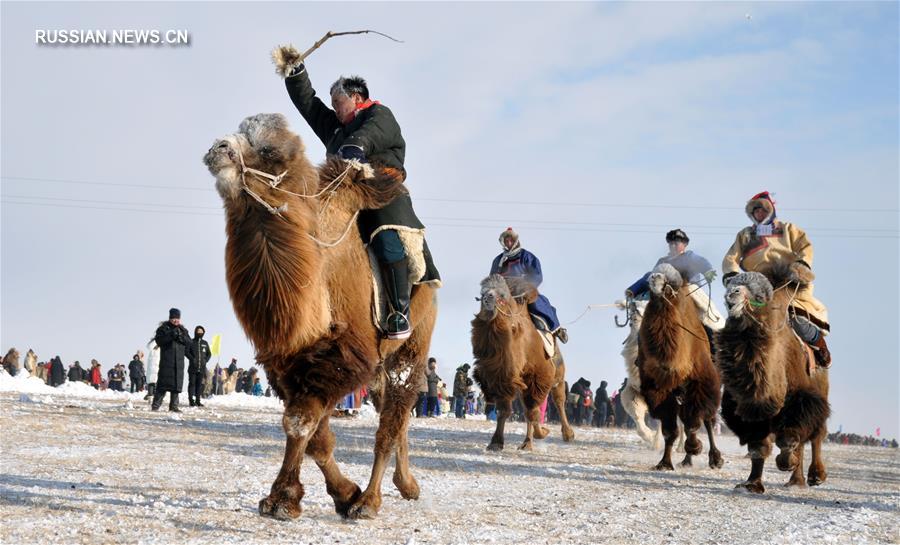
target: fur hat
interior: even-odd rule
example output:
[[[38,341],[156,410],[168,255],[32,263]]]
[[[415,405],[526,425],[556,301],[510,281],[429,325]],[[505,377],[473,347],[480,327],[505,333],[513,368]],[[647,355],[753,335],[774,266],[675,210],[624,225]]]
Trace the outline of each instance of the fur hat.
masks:
[[[768,191],[763,191],[753,196],[747,203],[745,207],[745,212],[746,214],[754,224],[769,224],[775,219],[776,215],[775,202]],[[758,222],[753,215],[753,211],[757,208],[763,208],[767,213],[766,218],[762,221]]]
[[[179,309],[172,307],[174,308],[170,308],[169,313],[169,319],[180,319],[181,317],[181,312]]]
[[[512,227],[507,227],[507,229],[502,232],[499,237],[499,242],[503,245],[506,239],[511,238],[518,243],[519,235],[514,231]]]
[[[678,228],[667,232],[666,237],[666,242],[671,242],[680,241],[688,244],[690,239],[686,233],[682,229]]]

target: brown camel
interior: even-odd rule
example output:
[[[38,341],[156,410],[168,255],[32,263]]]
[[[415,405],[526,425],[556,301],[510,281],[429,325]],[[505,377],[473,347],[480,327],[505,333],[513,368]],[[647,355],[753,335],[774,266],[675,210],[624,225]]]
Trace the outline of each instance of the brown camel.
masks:
[[[495,452],[504,448],[504,425],[512,410],[514,396],[521,395],[527,420],[526,437],[520,449],[532,450],[532,440],[545,438],[550,430],[540,425],[540,407],[552,389],[554,402],[560,415],[562,436],[565,441],[573,441],[574,433],[567,420],[564,405],[566,397],[565,384],[565,365],[557,346],[553,359],[547,356],[540,334],[533,324],[527,310],[527,305],[536,299],[538,291],[524,280],[504,277],[494,274],[481,282],[481,309],[472,321],[472,343],[475,360],[473,375],[487,399],[495,403],[498,411],[496,430],[487,448]]]
[[[765,461],[771,450],[770,434],[774,433],[781,453],[775,458],[778,469],[793,472],[786,486],[805,486],[803,471],[803,446],[808,440],[812,447],[812,458],[807,477],[809,485],[818,485],[826,480],[826,470],[821,455],[821,444],[827,433],[826,422],[830,414],[828,399],[829,382],[827,370],[815,366],[805,344],[794,333],[788,321],[790,303],[794,293],[812,280],[812,272],[799,262],[789,267],[773,270],[771,280],[756,272],[741,273],[729,281],[726,297],[729,314],[726,325],[716,336],[716,361],[721,371],[725,389],[722,402],[722,411],[725,422],[739,437],[741,444],[747,444],[751,462],[751,472],[747,480],[736,486],[757,493],[765,492],[762,477]]]
[[[244,119],[236,133],[215,142],[203,160],[216,177],[216,186],[224,202],[226,217],[226,278],[236,315],[255,347],[257,360],[264,368],[273,391],[285,402],[282,424],[287,437],[283,464],[269,495],[259,503],[259,514],[282,519],[298,518],[304,490],[298,476],[304,453],[312,457],[322,472],[338,513],[349,518],[373,518],[382,504],[381,482],[391,455],[397,453],[393,481],[405,499],[417,499],[420,487],[409,471],[407,435],[408,417],[417,397],[415,385],[424,368],[436,315],[436,289],[430,285],[415,286],[411,297],[412,337],[402,341],[386,341],[373,323],[372,281],[368,256],[359,235],[355,216],[360,209],[380,208],[405,191],[401,178],[383,173],[370,177],[370,168],[332,158],[317,170],[307,159],[300,138],[288,129],[286,118],[277,114],[261,114]],[[371,478],[365,491],[341,474],[333,456],[335,438],[328,425],[333,406],[346,394],[373,381],[381,391],[381,409]]]
[[[684,445],[686,454],[681,466],[692,466],[692,456],[701,454],[702,445],[696,434],[702,422],[706,428],[709,440],[709,467],[717,469],[723,466],[723,459],[715,444],[713,430],[720,401],[720,378],[712,362],[709,342],[681,275],[673,266],[664,263],[657,266],[649,277],[650,297],[639,331],[638,357],[635,363],[639,371],[641,383],[641,393],[647,402],[652,416],[660,420],[665,440],[664,454],[660,462],[654,468],[658,470],[674,470],[671,458],[672,447],[679,433],[677,420],[681,419],[687,439]]]

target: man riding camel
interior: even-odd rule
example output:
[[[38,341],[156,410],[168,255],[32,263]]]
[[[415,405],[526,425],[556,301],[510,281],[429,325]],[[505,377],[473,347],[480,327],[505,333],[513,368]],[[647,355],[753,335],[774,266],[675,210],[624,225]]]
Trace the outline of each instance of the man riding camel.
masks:
[[[711,283],[716,273],[709,261],[692,251],[686,249],[690,240],[687,234],[681,229],[674,229],[666,233],[666,239],[669,249],[668,254],[657,261],[656,265],[667,263],[673,266],[687,281],[688,292],[696,307],[701,321],[712,345],[712,333],[724,328],[725,320],[709,297],[703,288]],[[649,290],[648,280],[651,273],[648,272],[624,291],[627,298],[637,298]]]
[[[332,108],[328,108],[317,96],[311,84],[304,64],[298,64],[284,79],[290,98],[310,127],[326,147],[326,154],[370,164],[375,168],[405,180],[405,144],[399,125],[390,109],[376,101],[371,100],[365,79],[357,76],[339,78],[330,88]],[[357,221],[364,244],[370,244],[378,260],[390,307],[385,326],[385,333],[389,339],[405,339],[411,335],[409,315],[411,288],[406,250],[398,230],[424,233],[424,226],[415,215],[409,193],[405,192],[382,209],[361,211]],[[433,266],[427,246],[423,241],[423,249],[431,278],[436,279],[437,273]]]
[[[536,288],[540,286],[543,278],[540,261],[535,255],[521,247],[518,234],[510,227],[501,233],[499,239],[503,252],[494,258],[491,268],[490,274],[499,274],[505,277],[518,277],[523,278]],[[544,294],[538,294],[536,301],[528,305],[528,310],[530,314],[538,316],[544,320],[549,331],[563,343],[569,341],[566,329],[562,328],[555,309]]]
[[[745,212],[754,224],[739,231],[733,244],[725,256],[723,262],[723,282],[727,285],[728,280],[742,271],[752,271],[765,274],[769,272],[776,263],[791,264],[797,262],[811,270],[814,249],[803,230],[791,223],[779,221],[776,217],[775,203],[768,192],[764,191],[753,196],[746,204]],[[827,369],[831,364],[831,356],[824,338],[830,331],[826,306],[813,296],[813,286],[810,282],[806,287],[796,292],[791,304],[791,325],[799,337],[813,348],[817,365]]]

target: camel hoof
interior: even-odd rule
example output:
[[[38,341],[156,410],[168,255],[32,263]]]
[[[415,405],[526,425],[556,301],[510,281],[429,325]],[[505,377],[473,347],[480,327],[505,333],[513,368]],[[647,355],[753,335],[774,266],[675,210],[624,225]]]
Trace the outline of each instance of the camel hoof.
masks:
[[[490,451],[499,452],[497,451],[502,451],[504,446],[502,443],[492,443],[487,446],[487,450]]]
[[[531,441],[527,440],[523,442],[523,443],[519,448],[519,450],[522,450],[533,451],[533,445]]]
[[[735,486],[735,489],[744,489],[752,493],[761,494],[765,492],[765,489],[761,481],[746,481]]]
[[[709,452],[709,467],[713,469],[719,469],[723,467],[724,461],[720,451],[716,450]]]
[[[823,470],[822,474],[815,473],[817,474],[810,473],[807,477],[807,481],[810,486],[818,486],[825,482],[827,477]]]
[[[534,430],[533,435],[535,439],[543,439],[549,435],[549,431],[551,431],[546,427],[542,426]]]
[[[299,504],[299,500],[293,503],[287,500],[278,501],[271,498],[271,496],[264,499],[259,502],[259,514],[264,517],[274,518],[274,519],[287,521],[296,519],[300,517],[302,510]]]
[[[664,471],[674,471],[674,467],[671,462],[661,461],[652,469]]]
[[[354,491],[350,494],[348,498],[344,500],[334,497],[333,498],[335,508],[335,512],[342,517],[347,518],[349,510],[354,503],[358,500],[362,493],[362,492],[359,486],[354,484]]]
[[[783,485],[787,488],[790,487],[801,487],[801,488],[806,486],[806,481],[802,477],[798,478],[792,478],[787,482]]]
[[[793,471],[797,464],[797,460],[793,450],[783,450],[776,456],[776,464],[779,470],[784,471]]]
[[[377,513],[377,509],[365,503],[355,503],[348,511],[347,518],[355,520],[359,520],[364,519],[368,520],[376,518]]]
[[[693,465],[690,456],[686,456],[679,465],[682,467],[692,467]]]
[[[564,442],[570,442],[574,441],[575,437],[574,431],[570,428],[566,429],[563,429],[562,434],[562,435]]]
[[[403,482],[396,473],[393,479],[393,483],[400,493],[402,498],[408,500],[419,500],[420,489],[415,479],[411,474],[409,477],[409,482]]]

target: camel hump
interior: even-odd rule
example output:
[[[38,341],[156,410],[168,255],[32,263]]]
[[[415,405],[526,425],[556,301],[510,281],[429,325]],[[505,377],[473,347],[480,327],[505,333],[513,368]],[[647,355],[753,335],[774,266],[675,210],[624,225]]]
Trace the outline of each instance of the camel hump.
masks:
[[[396,169],[388,168],[373,168],[368,164],[355,161],[345,161],[335,156],[331,156],[319,168],[319,185],[320,191],[335,186],[341,181],[341,187],[354,192],[360,205],[360,209],[376,210],[384,207],[407,191],[403,183],[405,178],[402,172]]]
[[[530,282],[524,278],[520,277],[506,277],[505,280],[509,288],[512,297],[524,302],[526,304],[530,304],[535,302],[538,296],[537,288]]]

